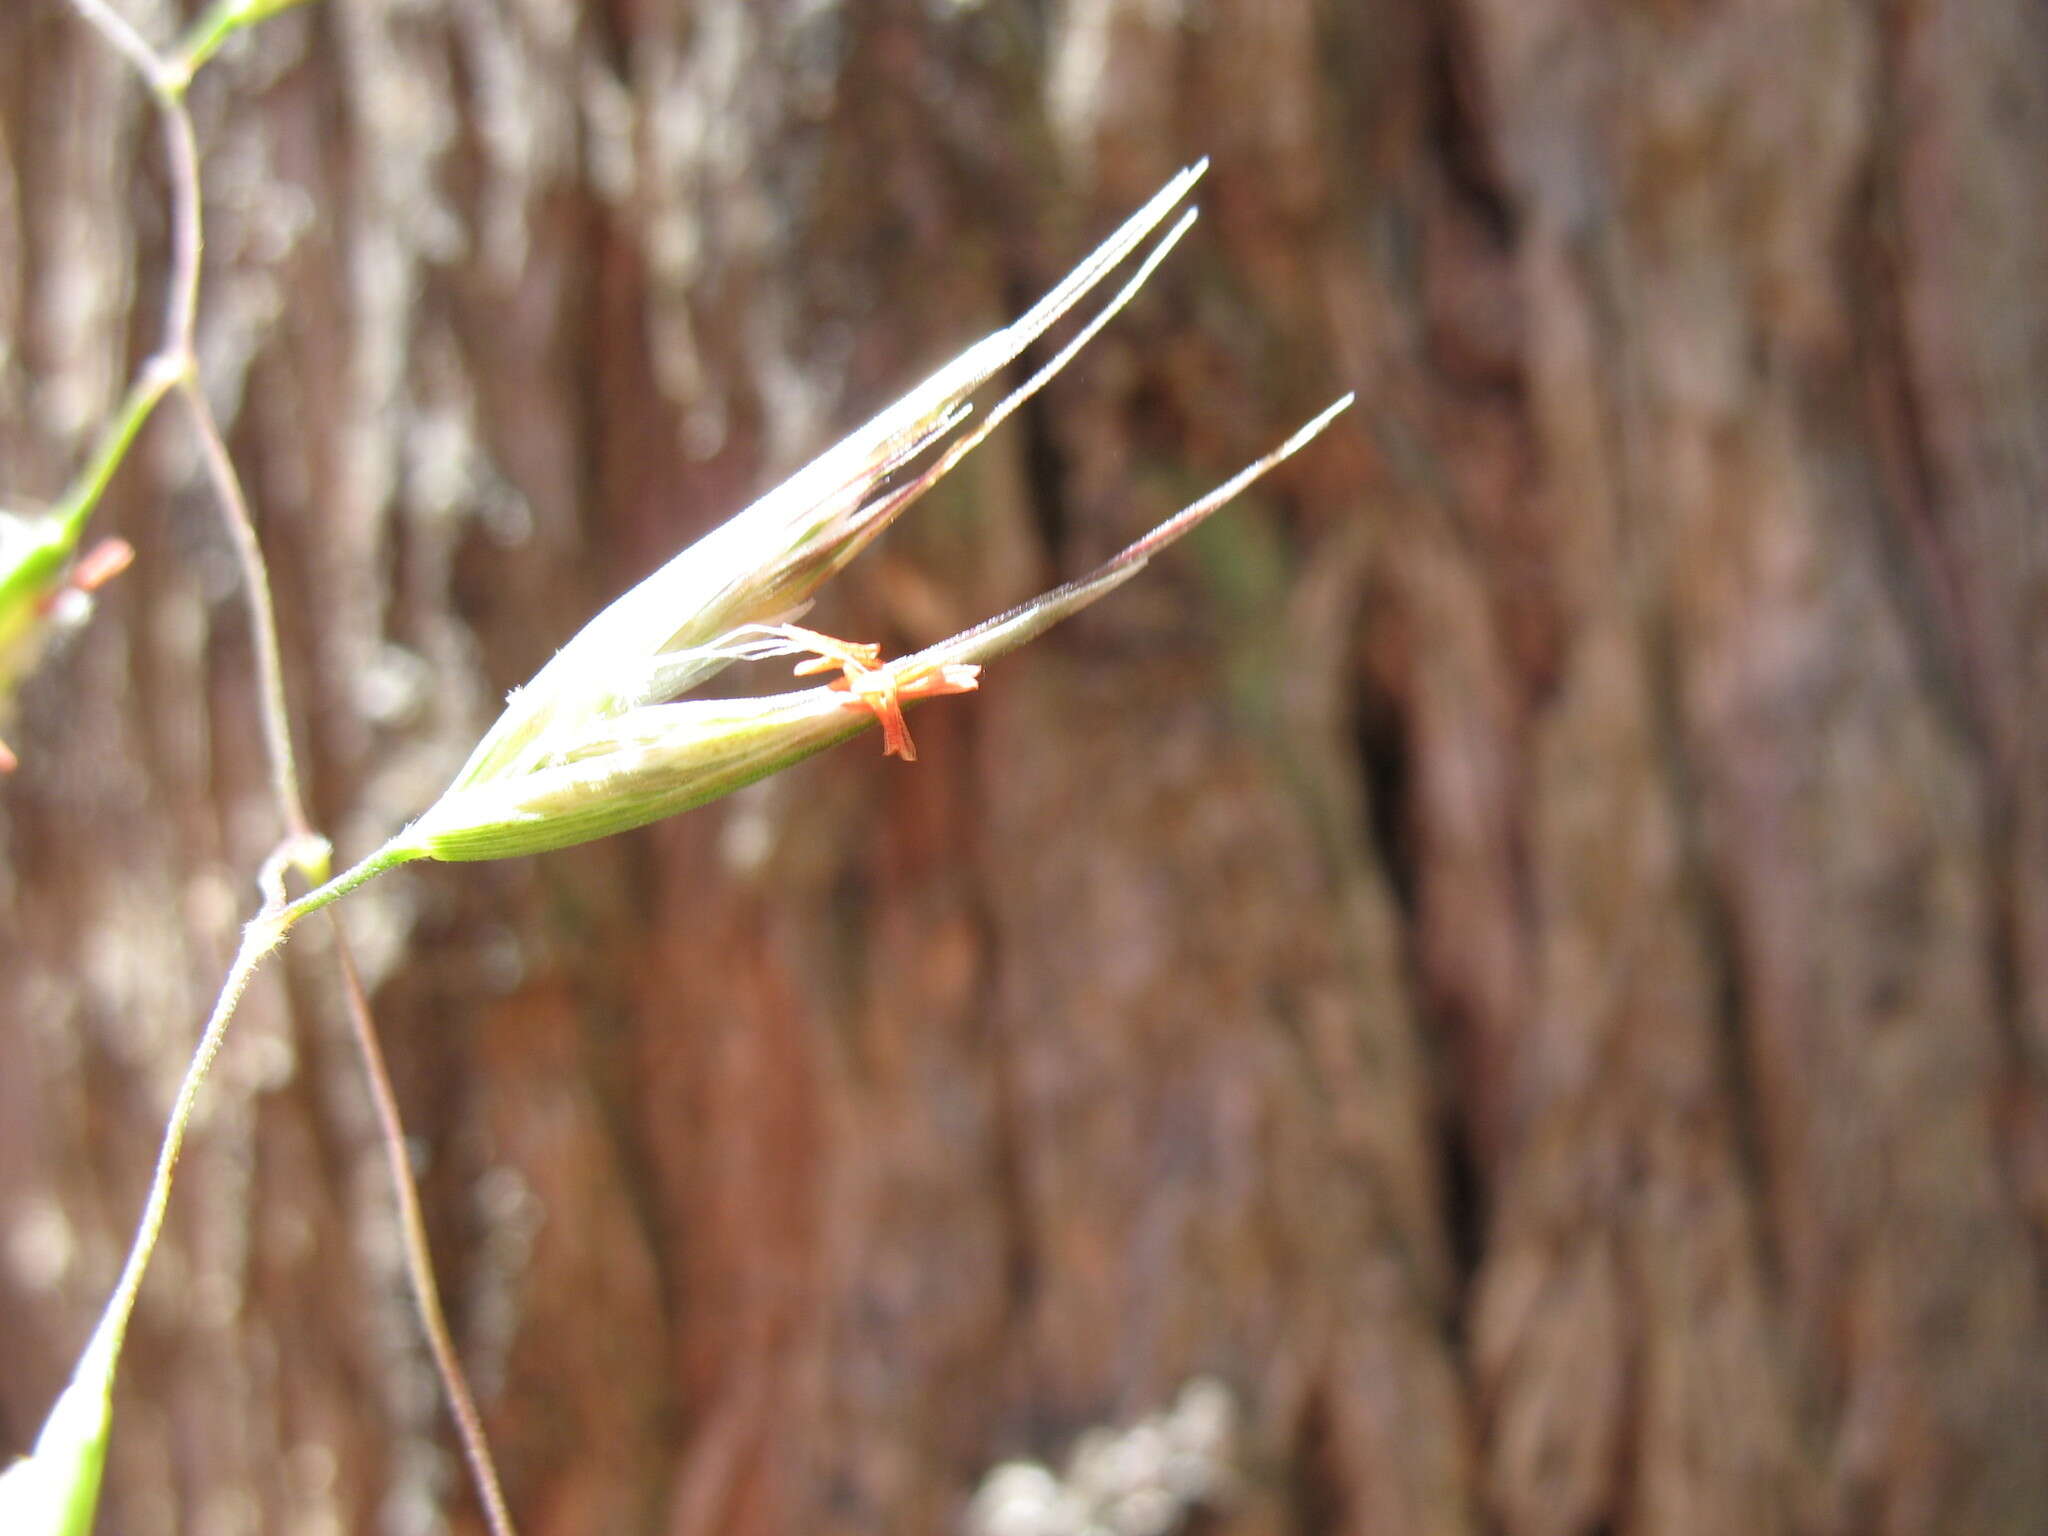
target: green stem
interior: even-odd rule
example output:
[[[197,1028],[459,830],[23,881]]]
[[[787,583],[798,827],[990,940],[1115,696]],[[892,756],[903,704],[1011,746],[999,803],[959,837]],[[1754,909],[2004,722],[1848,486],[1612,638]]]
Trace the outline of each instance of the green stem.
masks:
[[[176,1166],[198,1095],[225,1038],[229,1022],[260,962],[283,943],[291,928],[304,917],[327,906],[384,871],[421,855],[393,842],[297,900],[280,907],[267,905],[244,929],[242,940],[174,1100],[146,1201],[126,1263],[86,1354],[88,1362],[97,1358],[110,1382],[145,1273],[161,1234]]]
[[[136,377],[112,420],[103,429],[91,458],[55,509],[71,545],[75,547],[90,516],[144,424],[157,405],[177,382],[182,370],[173,362],[160,357]]]
[[[217,0],[186,33],[172,58],[171,68],[174,80],[189,81],[236,32],[252,26],[296,4],[300,0]]]

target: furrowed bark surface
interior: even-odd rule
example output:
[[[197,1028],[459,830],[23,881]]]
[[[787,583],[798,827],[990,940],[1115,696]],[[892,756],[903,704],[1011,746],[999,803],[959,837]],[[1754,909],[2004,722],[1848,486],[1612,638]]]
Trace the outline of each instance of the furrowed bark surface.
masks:
[[[833,4],[831,0],[316,0],[232,47],[193,89],[209,196],[203,358],[271,558],[315,816],[352,858],[431,800],[514,686],[604,601],[1030,299],[1179,164],[1211,154],[1201,222],[1137,306],[838,584],[811,622],[908,650],[1089,566],[1351,387],[1361,403],[1308,452],[1105,605],[988,673],[981,693],[917,711],[914,768],[862,742],[675,823],[540,860],[400,871],[345,903],[410,1119],[446,1293],[525,1532],[951,1531],[989,1469],[1163,1409],[1205,1375],[1237,1403],[1233,1493],[1204,1530],[1359,1534],[2014,1532],[2048,1519],[2048,180],[2048,20],[2022,0],[1443,0]],[[24,696],[0,828],[0,1451],[29,1443],[118,1267],[168,1100],[275,835],[233,563],[175,402],[145,436],[99,519],[141,555]],[[479,1530],[400,1277],[388,1192],[318,923],[254,988],[211,1085],[123,1368],[102,1530],[141,1533]],[[166,242],[159,128],[137,83],[58,0],[0,6],[0,498],[55,496],[156,332]],[[163,40],[172,5],[127,9]]]

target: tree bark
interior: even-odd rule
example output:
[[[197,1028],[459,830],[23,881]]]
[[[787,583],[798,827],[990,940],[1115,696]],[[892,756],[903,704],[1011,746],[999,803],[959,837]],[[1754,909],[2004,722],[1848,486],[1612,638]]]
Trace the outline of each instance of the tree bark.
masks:
[[[261,519],[317,818],[353,858],[431,801],[514,686],[610,597],[1030,299],[1178,165],[1211,154],[1200,225],[1135,307],[842,580],[812,622],[909,650],[1089,566],[1349,387],[1362,401],[1323,441],[1111,601],[918,716],[914,768],[858,743],[677,822],[537,860],[396,872],[344,903],[413,1131],[446,1293],[526,1533],[951,1531],[989,1469],[1163,1409],[1197,1376],[1223,1383],[1240,1413],[1219,1533],[2017,1533],[2048,1520],[2048,71],[2048,18],[2026,0],[1329,0],[883,0],[320,0],[265,24],[195,85],[209,202],[202,361]],[[275,836],[235,567],[175,405],[147,433],[99,519],[141,557],[26,693],[0,819],[0,1450],[25,1449],[88,1331],[124,1250],[168,1101]],[[326,941],[310,924],[252,991],[211,1086],[122,1372],[103,1531],[478,1530],[397,1264],[394,1221]],[[58,0],[0,7],[0,497],[54,496],[155,335],[166,241],[158,129],[136,80]],[[168,38],[173,6],[135,1],[137,24]]]

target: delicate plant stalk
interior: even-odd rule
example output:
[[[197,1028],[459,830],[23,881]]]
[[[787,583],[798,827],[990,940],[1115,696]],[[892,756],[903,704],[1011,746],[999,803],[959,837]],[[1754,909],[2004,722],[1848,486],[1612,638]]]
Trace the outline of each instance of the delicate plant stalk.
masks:
[[[387,870],[420,855],[393,842],[300,899],[280,905],[270,901],[248,926],[175,1098],[142,1215],[124,1268],[87,1351],[87,1359],[102,1362],[108,1378],[121,1349],[143,1278],[161,1234],[177,1164],[197,1100],[240,1001],[261,962],[281,946],[297,923]],[[361,977],[330,913],[356,1043],[365,1060],[374,1105],[396,1195],[409,1281],[432,1354],[447,1387],[460,1441],[475,1477],[488,1528],[497,1533],[514,1530],[475,1401],[459,1363],[433,1274],[423,1214],[406,1155],[404,1130],[391,1080],[374,1029]]]
[[[197,138],[184,98],[194,68],[236,30],[264,12],[251,5],[218,5],[201,23],[212,43],[201,51],[188,43],[174,60],[165,60],[104,0],[73,0],[74,5],[135,67],[150,88],[163,123],[169,172],[172,254],[167,283],[163,340],[154,356],[144,364],[108,443],[96,457],[81,489],[66,499],[65,513],[83,524],[140,428],[170,387],[178,388],[191,413],[205,463],[242,570],[246,600],[251,604],[261,717],[273,776],[274,797],[286,821],[286,839],[297,849],[310,851],[316,843],[298,786],[269,582],[247,501],[199,375],[196,338],[203,244],[202,196]],[[327,873],[322,862],[305,870],[316,881]]]
[[[107,423],[90,459],[54,509],[74,548],[83,533],[84,526],[156,405],[178,382],[176,364],[161,352],[143,365],[111,420]]]
[[[188,81],[236,33],[293,7],[304,0],[216,0],[186,34],[173,58],[165,63],[167,78]]]
[[[96,1330],[91,1349],[103,1354],[110,1364],[119,1356],[139,1290],[160,1236],[166,1214],[172,1180],[199,1091],[217,1055],[231,1017],[260,961],[283,941],[287,929],[273,919],[250,922],[174,1099],[152,1179],[126,1262]]]
[[[328,905],[408,857],[384,848],[297,900],[281,906],[269,902],[246,926],[235,957],[176,1094],[140,1221],[123,1270],[95,1333],[93,1349],[106,1349],[110,1362],[119,1353],[148,1264],[161,1234],[175,1170],[200,1090],[218,1054],[234,1012],[261,961],[280,946],[298,921]]]
[[[344,982],[348,1014],[359,1055],[363,1060],[399,1215],[401,1248],[416,1309],[457,1425],[458,1438],[476,1484],[490,1531],[508,1536],[515,1530],[475,1399],[459,1361],[434,1274],[423,1212],[409,1158],[399,1105],[374,1026],[367,995],[335,912],[328,912],[328,920]]]
[[[273,781],[272,793],[285,822],[287,843],[305,852],[293,857],[310,878],[317,879],[327,873],[327,841],[315,831],[304,804],[290,729],[280,645],[267,566],[239,478],[214,415],[196,376],[188,376],[183,390],[218,502],[241,567],[245,600],[249,606],[258,688],[258,709]]]
[[[193,1106],[250,974],[321,892],[289,906],[283,899],[283,867],[294,864],[315,882],[327,876],[330,844],[314,828],[304,804],[291,737],[279,641],[267,568],[247,500],[199,373],[195,340],[204,238],[198,140],[183,96],[194,74],[236,32],[286,8],[297,0],[216,0],[170,58],[161,57],[106,0],[73,0],[79,11],[133,65],[149,86],[163,120],[170,174],[172,249],[162,344],[144,365],[83,475],[64,501],[60,526],[72,547],[144,423],[171,387],[184,396],[241,570],[251,617],[259,712],[284,838],[265,866],[266,908],[250,926],[185,1075],[171,1115],[136,1240],[87,1357],[103,1357],[104,1378],[110,1381],[141,1282],[161,1230],[175,1168]],[[513,1527],[484,1431],[441,1305],[396,1099],[364,992],[341,928],[329,916],[332,936],[345,981],[346,1011],[370,1087],[400,1216],[401,1248],[411,1291],[493,1536],[513,1536]],[[331,901],[352,887],[346,874],[322,889]]]

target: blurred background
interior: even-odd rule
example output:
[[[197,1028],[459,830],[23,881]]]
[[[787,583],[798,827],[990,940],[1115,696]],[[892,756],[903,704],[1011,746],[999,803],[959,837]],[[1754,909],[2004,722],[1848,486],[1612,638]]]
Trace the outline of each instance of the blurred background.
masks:
[[[233,46],[193,88],[209,202],[201,354],[269,550],[314,816],[353,859],[432,799],[516,685],[606,600],[1033,298],[1179,166],[1209,154],[1202,221],[1130,312],[833,588],[820,627],[912,648],[1080,571],[1355,387],[1331,434],[1109,602],[919,714],[914,768],[864,739],[685,819],[561,855],[392,874],[344,903],[407,1111],[449,1305],[525,1532],[1084,1534],[1077,1507],[971,1499],[991,1470],[1169,1410],[1207,1425],[1208,1491],[1100,1516],[1106,1536],[2048,1531],[2048,11],[2026,0],[315,0]],[[92,1323],[126,1244],[167,1105],[275,836],[236,567],[176,406],[151,426],[95,523],[140,556],[25,695],[0,824],[0,1454],[25,1449]],[[321,924],[258,980],[208,1092],[123,1369],[103,1532],[475,1532],[480,1528],[402,1282],[389,1195]],[[167,225],[159,127],[133,75],[59,0],[0,6],[0,498],[55,497],[158,332]],[[152,40],[175,35],[175,0],[121,0]]]

